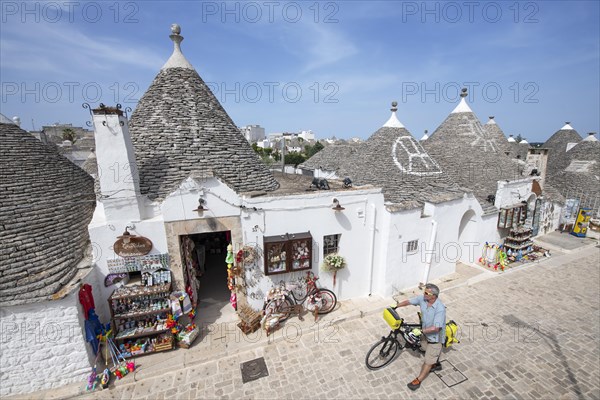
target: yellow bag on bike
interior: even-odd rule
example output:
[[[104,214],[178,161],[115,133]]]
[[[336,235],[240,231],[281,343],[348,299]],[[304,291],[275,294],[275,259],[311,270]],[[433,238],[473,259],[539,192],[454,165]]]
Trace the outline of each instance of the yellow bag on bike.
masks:
[[[457,343],[461,343],[457,337],[458,326],[455,321],[451,320],[446,323],[445,328],[445,340],[443,344],[444,347],[449,347],[453,345],[451,344]],[[419,322],[422,323],[422,317],[421,312],[418,312]]]
[[[456,323],[452,320],[451,320],[446,323],[445,329],[446,339],[445,337],[444,347],[449,347],[453,344],[456,343],[460,343],[460,342],[457,337],[457,333],[458,327]]]
[[[403,320],[392,307],[389,307],[383,310],[383,317],[386,322],[393,330],[398,329],[401,325],[403,321]]]

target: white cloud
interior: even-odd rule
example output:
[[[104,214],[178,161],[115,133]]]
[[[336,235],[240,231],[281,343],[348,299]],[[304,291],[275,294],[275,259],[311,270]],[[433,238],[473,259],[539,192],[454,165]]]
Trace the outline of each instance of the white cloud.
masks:
[[[118,69],[124,65],[146,69],[157,70],[165,62],[166,58],[153,53],[147,46],[141,46],[110,37],[93,37],[81,31],[74,25],[64,24],[60,25],[30,24],[24,29],[11,29],[6,25],[1,41],[2,53],[1,67],[3,70],[26,71],[33,73],[76,75],[83,72],[88,77],[97,72],[102,72]]]

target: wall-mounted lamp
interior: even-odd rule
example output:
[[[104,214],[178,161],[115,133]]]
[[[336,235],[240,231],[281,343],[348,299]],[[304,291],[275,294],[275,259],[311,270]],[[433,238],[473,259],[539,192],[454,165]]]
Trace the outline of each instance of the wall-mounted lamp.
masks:
[[[124,233],[120,236],[117,237],[117,239],[123,239],[123,243],[127,244],[130,242],[130,238],[136,236],[134,235],[132,236],[128,229],[134,229],[134,227],[132,226],[126,226],[125,229]]]
[[[207,211],[209,209],[205,207],[204,208],[204,204],[206,204],[206,202],[203,198],[199,198],[198,203],[198,205],[197,209],[192,210],[194,211],[199,212]]]
[[[333,202],[332,209],[335,211],[341,211],[345,209],[345,208],[341,206],[338,199],[337,198],[333,198],[332,204]]]

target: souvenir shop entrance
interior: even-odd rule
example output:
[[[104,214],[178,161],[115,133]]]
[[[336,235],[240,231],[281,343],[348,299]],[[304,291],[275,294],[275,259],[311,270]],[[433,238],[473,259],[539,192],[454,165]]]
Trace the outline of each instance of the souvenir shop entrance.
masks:
[[[181,243],[182,261],[184,268],[184,279],[187,286],[194,292],[197,305],[197,312],[196,323],[210,323],[234,320],[237,314],[229,302],[231,293],[227,286],[227,265],[225,261],[227,253],[227,247],[231,240],[231,231],[222,231],[185,235],[180,236]]]

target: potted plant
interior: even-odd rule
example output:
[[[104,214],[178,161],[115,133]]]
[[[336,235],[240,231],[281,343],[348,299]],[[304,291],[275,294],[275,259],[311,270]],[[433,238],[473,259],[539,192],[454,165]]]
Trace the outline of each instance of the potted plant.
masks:
[[[336,279],[336,275],[338,271],[346,267],[346,262],[342,255],[336,254],[328,254],[324,259],[322,265],[322,270],[328,272],[333,272],[333,285],[335,286]]]

